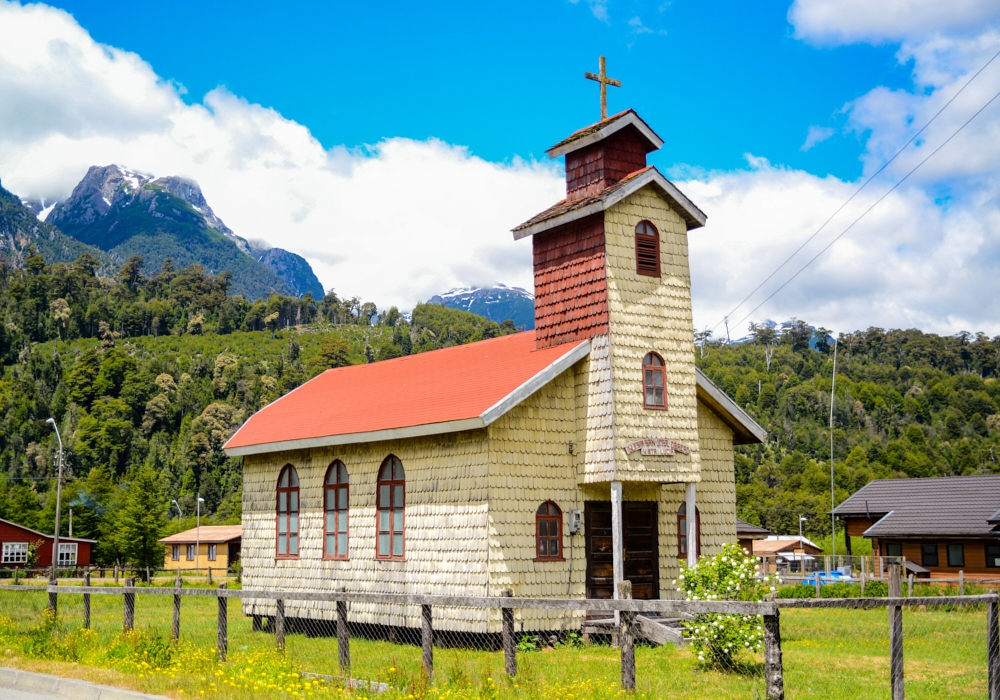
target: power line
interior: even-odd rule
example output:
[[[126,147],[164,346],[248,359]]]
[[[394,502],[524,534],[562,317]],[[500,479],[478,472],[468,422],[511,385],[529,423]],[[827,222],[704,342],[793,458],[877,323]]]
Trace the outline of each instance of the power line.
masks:
[[[978,110],[960,127],[933,151],[929,154],[859,216],[846,228],[825,246],[812,258],[787,280],[762,301],[740,320],[736,325],[740,325],[762,306],[785,287],[844,235],[849,231],[865,216],[890,194],[906,181],[909,177],[947,144],[982,112],[1000,96],[1000,92],[998,92]]]
[[[714,331],[730,317],[802,250],[809,243],[875,178],[880,174],[934,122],[937,118],[965,89],[981,73],[1000,55],[999,50],[944,104],[932,118],[928,121],[880,168],[867,179],[827,220],[766,278],[760,283],[720,321],[710,330]]]

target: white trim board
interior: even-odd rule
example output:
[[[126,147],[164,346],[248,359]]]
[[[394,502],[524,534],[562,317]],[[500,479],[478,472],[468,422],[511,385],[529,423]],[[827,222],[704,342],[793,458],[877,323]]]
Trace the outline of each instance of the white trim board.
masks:
[[[624,128],[628,126],[633,126],[654,146],[649,150],[657,150],[663,146],[664,142],[634,111],[629,110],[627,113],[616,119],[608,120],[608,124],[584,136],[550,148],[546,152],[550,158],[554,159],[605,139]]]
[[[341,445],[420,437],[485,428],[536,392],[574,364],[588,355],[591,348],[591,340],[581,343],[525,382],[477,417],[457,420],[380,430],[291,440],[223,449],[228,456],[242,456]]]

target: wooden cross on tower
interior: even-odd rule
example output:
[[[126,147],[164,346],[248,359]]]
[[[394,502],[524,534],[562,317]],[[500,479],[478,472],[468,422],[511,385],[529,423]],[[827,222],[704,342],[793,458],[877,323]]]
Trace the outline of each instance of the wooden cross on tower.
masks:
[[[599,58],[599,74],[595,74],[590,72],[585,72],[585,78],[596,81],[600,83],[601,121],[607,119],[607,86],[609,85],[617,87],[621,87],[621,83],[619,80],[607,77],[606,70],[606,61],[604,55]]]

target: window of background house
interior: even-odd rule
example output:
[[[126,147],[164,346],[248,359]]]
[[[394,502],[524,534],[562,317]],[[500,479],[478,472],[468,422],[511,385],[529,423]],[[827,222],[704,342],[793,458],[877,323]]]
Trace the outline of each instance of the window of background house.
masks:
[[[77,562],[78,548],[78,543],[61,543],[59,544],[58,561],[58,566],[75,566]]]
[[[891,557],[903,557],[902,544],[897,542],[889,542],[885,544],[885,548],[886,556]]]
[[[383,462],[379,472],[378,483],[378,528],[376,557],[382,559],[403,560],[405,556],[404,516],[405,502],[405,475],[402,464],[396,456],[390,455]]]
[[[172,561],[179,561],[180,557],[180,545],[172,545],[171,557]]]
[[[987,542],[985,545],[985,550],[986,566],[992,568],[1000,567],[1000,542]]]
[[[348,556],[349,478],[346,466],[339,460],[335,460],[328,469],[325,481],[325,544],[324,557],[329,558],[347,560]]]
[[[644,402],[644,407],[654,409],[666,409],[666,382],[664,361],[658,354],[650,352],[644,357],[642,363]]]
[[[948,567],[960,567],[964,566],[964,545],[961,543],[950,543],[947,545],[948,559]]]
[[[933,567],[939,565],[938,552],[938,547],[936,543],[921,543],[921,565],[925,567]]]
[[[195,557],[195,544],[190,544],[186,546],[186,561],[194,561]]]
[[[687,529],[686,502],[681,504],[678,513],[678,551],[680,557],[686,557],[688,552]],[[700,512],[696,507],[696,554],[700,557]]]
[[[217,544],[210,544],[208,547],[208,561],[216,561],[217,557]]]
[[[536,510],[536,556],[538,560],[562,560],[562,513],[558,506],[552,501],[546,501]]]
[[[27,562],[29,548],[27,542],[4,542],[2,552],[2,563],[7,564],[22,564]]]
[[[635,233],[636,263],[636,271],[638,275],[660,277],[661,273],[660,260],[660,245],[658,232],[652,224],[646,221],[642,221],[636,226]]]
[[[299,554],[298,538],[299,530],[299,482],[296,470],[290,465],[286,465],[282,470],[279,476],[277,492],[277,557],[282,558],[297,558]]]

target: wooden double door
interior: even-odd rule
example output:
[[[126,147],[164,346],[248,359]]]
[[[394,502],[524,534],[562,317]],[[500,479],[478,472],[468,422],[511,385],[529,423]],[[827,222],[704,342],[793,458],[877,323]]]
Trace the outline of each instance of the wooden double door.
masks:
[[[633,599],[659,599],[659,566],[657,516],[657,502],[625,501],[622,508],[624,579],[632,582]],[[586,560],[587,564],[586,582],[588,598],[609,599],[614,597],[613,550],[613,536],[611,502],[589,501],[585,503]]]

